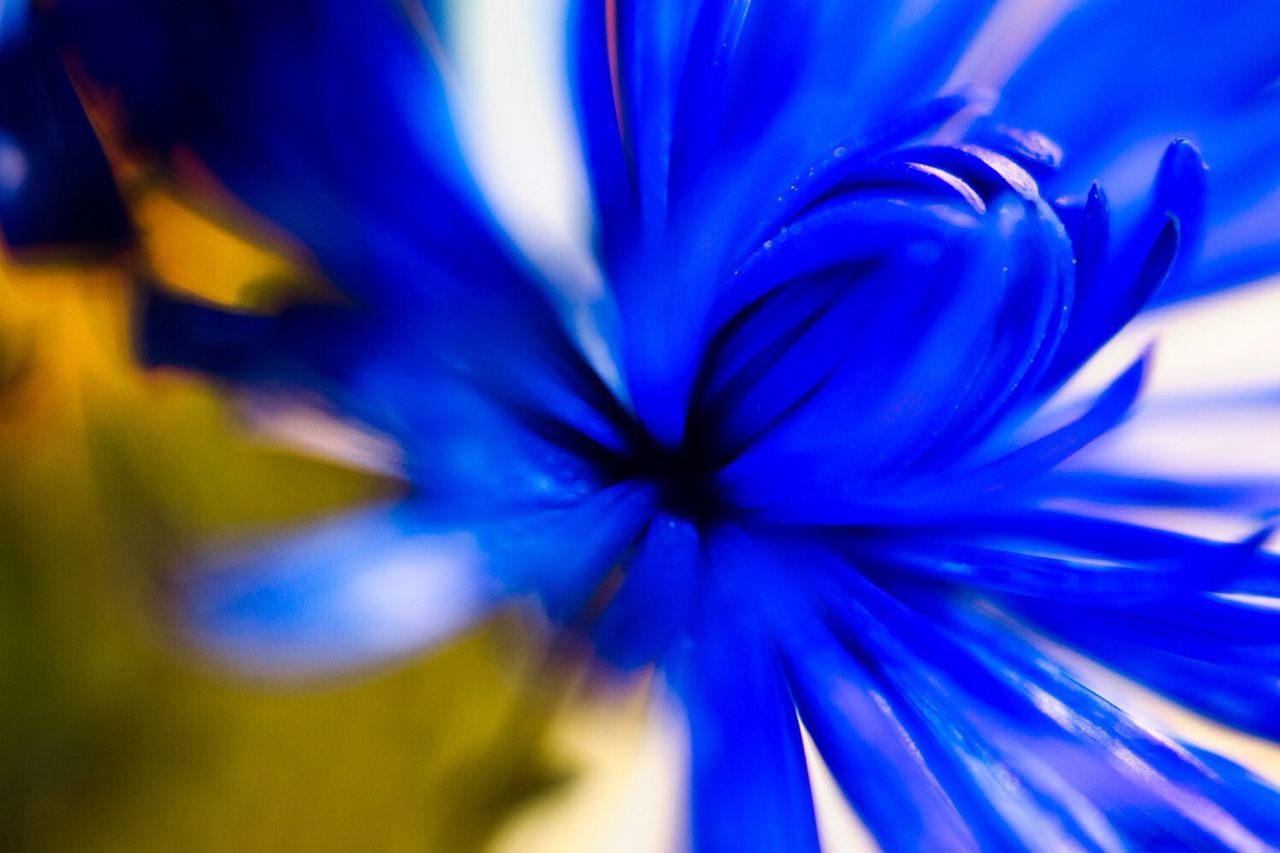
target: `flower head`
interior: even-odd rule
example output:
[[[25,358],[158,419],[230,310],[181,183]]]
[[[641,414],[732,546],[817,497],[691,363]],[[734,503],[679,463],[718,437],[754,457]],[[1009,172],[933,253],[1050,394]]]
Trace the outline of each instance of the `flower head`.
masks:
[[[1157,842],[1250,849],[1280,841],[1280,794],[1232,763],[1153,733],[1086,687],[1045,649],[1049,636],[1231,725],[1274,736],[1275,654],[1277,559],[1263,549],[1267,530],[1224,542],[1126,520],[1117,507],[1210,507],[1256,517],[1275,484],[1182,482],[1114,473],[1083,451],[1130,416],[1150,357],[1143,353],[1092,395],[1061,392],[1102,347],[1147,310],[1259,277],[1279,263],[1275,78],[1280,69],[1280,21],[1259,1],[1212,11],[1202,3],[1093,0],[1070,11],[1038,9],[1039,43],[1019,45],[1009,19],[1030,8],[977,2],[574,2],[570,17],[572,83],[595,216],[594,259],[604,285],[595,296],[526,260],[486,211],[455,141],[443,11],[411,4],[113,3],[61,0],[49,19],[93,81],[117,94],[133,144],[171,163],[198,161],[228,191],[304,245],[347,301],[293,305],[271,315],[234,314],[153,291],[144,312],[143,350],[149,362],[192,368],[359,424],[395,445],[408,496],[240,556],[192,583],[190,619],[216,651],[289,672],[350,665],[419,648],[510,596],[529,597],[619,666],[657,665],[684,703],[692,736],[692,838],[701,849],[803,849],[817,846],[801,724],[868,828],[885,847],[1115,849]]]

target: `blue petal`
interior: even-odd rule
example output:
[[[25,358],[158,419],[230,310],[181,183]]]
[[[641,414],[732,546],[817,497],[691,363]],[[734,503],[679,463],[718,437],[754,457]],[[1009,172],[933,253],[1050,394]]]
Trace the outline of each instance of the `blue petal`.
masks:
[[[1049,510],[995,508],[988,512],[978,511],[959,514],[945,525],[935,526],[949,535],[1005,538],[1022,543],[1023,547],[1069,556],[1120,562],[1124,561],[1200,563],[1223,568],[1224,574],[1206,574],[1219,580],[1217,585],[1203,590],[1271,595],[1280,594],[1280,556],[1259,548],[1268,535],[1267,528],[1241,543],[1225,543],[1106,518]]]
[[[688,712],[692,754],[692,848],[700,851],[818,851],[817,833],[799,727],[776,651],[735,572],[746,568],[739,543],[727,536],[718,539],[709,558],[715,571],[708,573],[686,640],[676,646],[668,666],[672,681]]]
[[[550,616],[560,622],[580,622],[590,618],[589,605],[607,583],[609,573],[628,552],[637,537],[655,516],[656,504],[654,490],[641,484],[623,483],[590,494],[574,504],[528,512],[511,511],[497,517],[458,518],[445,503],[429,498],[425,502],[432,511],[473,532],[486,558],[489,573],[512,593],[535,593]]]
[[[1001,114],[1010,124],[1037,130],[1060,143],[1064,151],[1064,186],[1079,185],[1091,178],[1109,157],[1140,139],[1185,134],[1259,93],[1280,74],[1280,56],[1273,48],[1280,40],[1280,22],[1268,0],[1243,0],[1226,9],[1207,6],[1197,0],[1097,0],[1079,5],[1051,33],[1008,82],[1002,95]]]
[[[192,152],[240,199],[302,240],[339,285],[352,293],[402,301],[417,299],[432,289],[467,288],[493,296],[521,289],[521,274],[481,203],[455,143],[440,69],[428,43],[414,33],[405,10],[383,0],[358,6],[333,0],[270,4],[202,1],[177,7],[162,0],[65,0],[52,13],[61,36],[93,80],[121,99],[127,129],[138,144],[165,154],[179,148]]]
[[[1173,210],[1186,207],[1157,203],[1143,226],[1130,236],[1119,260],[1108,257],[1109,215],[1106,197],[1096,183],[1090,191],[1080,216],[1073,242],[1077,261],[1075,297],[1064,337],[1041,383],[1045,392],[1057,388],[1079,369],[1089,358],[1150,303],[1158,288],[1165,283],[1176,260],[1182,257],[1181,225]],[[1179,154],[1186,146],[1176,142],[1165,158],[1181,163],[1185,158]],[[1199,201],[1204,199],[1201,185]]]
[[[830,575],[849,592],[845,602],[832,598],[848,620],[846,641],[883,664],[893,683],[902,685],[915,707],[939,709],[950,734],[970,724],[1020,777],[1025,789],[1060,803],[1059,824],[1070,835],[1109,847],[1104,838],[1117,832],[1125,844],[1190,844],[1229,848],[1274,843],[1280,836],[1280,791],[1241,781],[1241,773],[1219,775],[1174,743],[1145,730],[1114,707],[1087,690],[1003,624],[998,615],[924,591],[899,590],[929,617],[927,621],[846,571]],[[1038,833],[1050,829],[1058,822],[1038,820],[1022,826]],[[884,622],[878,632],[868,618]],[[929,624],[946,626],[945,635]]]
[[[759,365],[763,370],[738,401],[723,400],[714,414],[723,430],[748,430],[735,439],[740,448],[745,437],[753,442],[717,476],[739,505],[759,508],[785,504],[800,512],[816,501],[830,506],[851,483],[874,479],[882,486],[927,452],[959,444],[959,436],[973,431],[1005,404],[1010,387],[1027,371],[1049,332],[1052,307],[1060,304],[1052,278],[1006,282],[1001,274],[1006,246],[1003,236],[957,233],[904,238],[900,257],[886,253],[868,273],[852,268],[845,292],[806,329],[795,345]],[[778,334],[764,335],[750,319],[742,328],[757,333],[762,344]],[[765,323],[788,316],[765,313],[772,305],[761,302]],[[919,264],[913,258],[912,246],[927,253]],[[1029,287],[1026,300],[1008,291]],[[851,420],[848,413],[856,407],[860,416]],[[791,502],[803,496],[804,506]]]
[[[1180,138],[1165,149],[1146,208],[1126,212],[1124,220],[1116,225],[1119,247],[1109,254],[1111,219],[1106,198],[1095,184],[1077,218],[1074,240],[1077,262],[1076,297],[1062,343],[1041,382],[1045,393],[1054,389],[1071,377],[1090,357],[1143,310],[1193,294],[1197,285],[1192,274],[1206,231],[1207,170],[1197,148]]]
[[[1042,493],[1086,500],[1096,504],[1149,507],[1194,508],[1225,511],[1262,519],[1270,516],[1280,504],[1280,483],[1262,479],[1216,477],[1189,482],[1097,470],[1062,471],[1051,472],[1041,484]]]
[[[726,343],[763,344],[776,337],[778,345],[765,350],[734,373],[732,362],[724,372],[731,378],[714,397],[701,401],[701,416],[714,436],[714,447],[731,459],[772,429],[780,430],[765,441],[770,445],[787,440],[788,449],[802,446],[794,433],[820,416],[858,399],[869,421],[898,385],[909,383],[894,372],[894,366],[912,358],[924,363],[931,353],[924,344],[936,340],[962,351],[972,343],[946,324],[952,296],[935,289],[895,287],[906,276],[927,274],[914,264],[881,262],[864,272],[857,265],[810,281],[796,280],[787,285],[790,291],[808,291],[822,301],[798,319],[779,309],[780,298],[760,303],[755,315],[763,321],[738,328]],[[991,305],[978,302],[982,294],[973,294],[966,309],[974,312],[968,328],[983,327]],[[901,346],[886,345],[885,336],[915,324],[920,338],[901,338]],[[903,429],[916,426],[904,418]]]
[[[969,800],[940,781],[936,751],[893,704],[886,692],[841,646],[820,630],[804,634],[784,634],[789,682],[805,724],[822,756],[858,815],[884,849],[980,849],[966,820],[974,821],[975,814],[967,809],[963,818],[953,799]]]
[[[236,553],[228,552],[183,583],[180,614],[197,641],[214,655],[247,670],[306,675],[351,668],[413,652],[454,632],[507,595],[535,595],[553,618],[563,621],[578,617],[608,573],[652,515],[652,496],[641,487],[619,486],[566,507],[537,510],[488,509],[486,515],[461,517],[455,507],[431,498],[350,515],[286,539]]]
[[[759,608],[769,621],[786,667],[787,679],[802,719],[823,758],[861,819],[885,849],[940,847],[947,849],[977,849],[969,824],[980,824],[979,815],[991,811],[984,799],[971,800],[972,791],[949,783],[945,770],[947,759],[927,736],[922,737],[910,709],[895,706],[897,698],[870,672],[875,663],[860,661],[835,639],[819,617],[823,607],[800,592],[787,574],[806,567],[811,555],[803,550],[761,549],[749,556]]]
[[[1207,767],[1213,774],[1227,784],[1243,793],[1232,805],[1234,811],[1246,817],[1250,823],[1260,823],[1275,819],[1274,812],[1270,812],[1274,786],[1246,769],[1207,750],[1189,746],[1187,750],[1197,760]]]
[[[622,107],[615,89],[618,38],[615,3],[612,7],[600,0],[573,0],[569,13],[569,66],[580,139],[595,204],[596,236],[601,254],[610,268],[615,266],[626,239],[634,234],[637,205],[633,165],[628,162],[629,153],[625,146]]]
[[[670,445],[680,441],[704,351],[712,334],[761,297],[799,277],[810,276],[828,266],[854,289],[859,265],[905,253],[915,241],[956,242],[974,225],[972,217],[953,212],[950,204],[907,206],[888,200],[855,198],[832,204],[790,224],[794,226],[757,246],[743,246],[741,258],[728,254],[731,223],[711,218],[704,230],[682,232],[680,245],[669,245],[669,254],[654,258],[652,265],[637,271],[634,286],[624,280],[619,303],[626,332],[624,362],[638,412],[655,435]],[[662,283],[650,292],[639,290],[643,279]],[[915,294],[906,292],[897,298],[907,301]]]
[[[10,249],[75,248],[117,249],[131,242],[134,232],[104,155],[58,55],[41,28],[41,22],[21,13],[26,4],[12,3],[0,15],[0,87],[5,95],[0,100],[0,228]]]
[[[701,185],[659,238],[637,242],[635,251],[613,278],[622,326],[622,360],[637,411],[652,433],[667,445],[680,441],[691,392],[709,339],[754,299],[783,283],[787,262],[812,272],[825,253],[840,252],[839,244],[814,240],[819,230],[839,225],[823,215],[822,202],[867,201],[860,211],[868,217],[876,202],[896,202],[902,209],[885,211],[884,232],[874,227],[861,233],[856,227],[858,209],[845,223],[839,239],[851,242],[849,254],[866,256],[874,245],[887,252],[908,218],[927,219],[930,210],[913,210],[910,203],[932,192],[940,204],[967,205],[973,195],[957,179],[922,182],[920,164],[897,164],[893,182],[906,184],[885,193],[886,176],[875,161],[889,149],[928,132],[963,105],[964,98],[939,99],[894,121],[851,136],[798,161],[794,147],[785,140],[763,140],[749,149],[750,160],[740,167],[717,169]],[[803,224],[817,226],[787,250],[783,264],[756,263],[792,228]],[[743,265],[757,266],[749,276]]]
[[[181,616],[198,643],[218,658],[248,671],[304,676],[361,666],[411,653],[451,635],[483,613],[494,602],[497,589],[485,575],[483,557],[469,533],[430,530],[408,507],[394,506],[351,514],[274,543],[217,559],[217,563],[184,579],[180,602]]]
[[[1250,282],[1280,270],[1280,185],[1280,94],[1272,90],[1256,102],[1238,110],[1196,135],[1210,160],[1207,220],[1210,224],[1195,275],[1180,288],[1185,296],[1212,292],[1234,284]]]
[[[1056,610],[1029,601],[1018,605],[1018,610],[1108,665],[1192,707],[1233,726],[1274,738],[1280,735],[1280,728],[1273,711],[1280,689],[1280,658],[1275,641],[1280,612],[1254,604],[1204,595],[1188,595],[1157,608],[1122,611],[1106,605],[1073,609],[1069,619]]]
[[[424,403],[405,391],[417,380],[425,390],[445,381],[467,385],[473,392],[511,410],[569,423],[586,438],[614,450],[622,449],[627,414],[551,316],[521,301],[495,303],[485,310],[465,311],[461,305],[450,315],[420,314],[337,305],[293,304],[270,316],[230,311],[167,293],[161,286],[146,283],[141,289],[139,351],[145,364],[179,365],[245,383],[277,383],[315,388],[336,399],[345,394],[352,405],[393,407],[403,411]],[[488,340],[501,340],[503,346],[485,345]]]
[[[1275,612],[1196,594],[1217,591],[1273,596],[1280,592],[1280,556],[1259,549],[1269,533],[1267,529],[1239,544],[1214,542],[1111,520],[1051,512],[1032,512],[1019,515],[974,518],[947,532],[952,537],[1010,537],[1010,547],[1062,555],[1062,559],[1104,560],[1112,566],[1128,564],[1139,571],[1166,568],[1170,582],[1183,587],[1158,603],[1130,603],[1135,590],[1126,588],[1115,597],[1079,598],[1065,611],[1048,584],[1042,586],[1044,603],[1024,598],[1042,594],[1036,587],[1008,590],[1024,597],[1010,605],[1112,667],[1215,718],[1247,730],[1278,736],[1273,709],[1280,683],[1276,680],[1271,642]],[[1000,567],[980,563],[974,558],[974,581]],[[893,577],[892,567],[886,567],[880,576]]]
[[[661,512],[652,522],[641,539],[636,553],[625,562],[625,574],[621,586],[610,600],[605,611],[590,629],[598,653],[608,661],[625,668],[638,667],[657,658],[685,623],[692,602],[700,565],[700,538],[697,528],[688,521]]]
[[[152,289],[142,312],[144,357],[150,363],[192,368],[311,404],[318,402],[397,440],[410,476],[442,494],[458,510],[524,504],[539,506],[571,502],[599,487],[609,455],[624,447],[621,416],[607,390],[554,331],[518,326],[499,331],[500,313],[489,312],[486,326],[464,324],[458,316],[446,318],[388,316],[336,306],[295,306],[275,316],[250,316],[179,300]],[[479,347],[455,340],[494,333],[504,335],[505,347]]]
[[[1204,286],[1195,279],[1195,264],[1203,246],[1207,225],[1208,169],[1197,147],[1184,139],[1176,139],[1166,148],[1155,173],[1149,196],[1119,212],[1116,217],[1117,251],[1109,263],[1106,278],[1118,280],[1126,301],[1137,302],[1127,293],[1131,289],[1153,306],[1195,295]],[[1144,278],[1151,279],[1149,288],[1136,286]],[[1170,235],[1171,228],[1176,228],[1176,234]],[[1134,285],[1124,286],[1132,280]]]
[[[852,568],[810,548],[805,565],[814,571],[814,592],[821,616],[841,641],[847,655],[866,667],[876,688],[932,775],[963,816],[980,849],[1014,849],[1024,847],[1118,849],[1117,829],[1104,815],[1104,804],[1093,803],[1080,791],[1076,774],[1088,772],[1082,767],[1047,760],[1018,738],[1025,731],[1030,736],[1037,721],[1035,713],[1026,718],[1001,704],[1002,698],[1016,707],[1024,701],[1018,692],[1005,696],[995,677],[969,660],[929,623],[918,619],[901,620],[908,612],[856,576]],[[1068,741],[1067,749],[1090,759],[1092,752]],[[839,717],[825,725],[838,725]],[[1047,742],[1032,743],[1046,749]]]
[[[762,137],[781,132],[791,137],[791,149],[806,161],[831,148],[849,133],[869,129],[903,105],[923,102],[935,93],[967,42],[965,37],[981,23],[990,4],[944,0],[932,3],[926,14],[913,14],[894,2],[849,3],[822,1],[796,16],[794,5],[780,0],[713,0],[702,3],[690,40],[672,139],[672,180],[678,187],[700,179],[714,162],[756,145]]]
[[[964,34],[978,28],[990,4],[940,0],[923,14],[887,1],[856,5],[825,1],[798,17],[790,5],[775,1],[708,0],[700,3],[577,2],[572,8],[571,29],[575,54],[574,83],[599,210],[618,212],[629,196],[645,235],[656,235],[673,209],[707,176],[763,146],[788,151],[789,165],[775,175],[796,172],[856,132],[869,130],[905,104],[923,102],[933,95],[966,44]],[[631,220],[631,213],[604,224],[608,230]],[[839,31],[846,37],[836,41],[817,34]]]
[[[1120,423],[1129,412],[1138,396],[1149,361],[1149,355],[1145,355],[1126,370],[1104,390],[1085,412],[1068,424],[1018,449],[950,479],[948,487],[961,494],[974,490],[984,492],[1006,487],[1031,478],[1051,469]]]
[[[1211,229],[1207,235],[1201,263],[1196,279],[1200,287],[1186,291],[1188,296],[1215,292],[1234,285],[1251,283],[1280,272],[1280,231],[1276,227],[1280,220],[1280,190],[1252,208],[1230,218],[1222,225]],[[1278,180],[1271,182],[1271,187],[1280,184]]]
[[[636,176],[638,212],[642,231],[646,235],[660,232],[669,212],[671,143],[681,72],[687,60],[687,47],[694,21],[701,3],[692,4],[678,0],[650,0],[643,2],[617,1],[617,49],[619,68],[620,107],[627,146]]]
[[[1096,752],[1135,758],[1134,769],[1156,771],[1152,776],[1137,782],[1152,798],[1147,808],[1166,821],[1161,832],[1176,831],[1189,838],[1201,833],[1232,850],[1261,842],[1273,846],[1280,838],[1280,793],[1272,786],[1260,783],[1233,763],[1215,756],[1209,764],[1199,760],[1196,754],[1172,742],[1147,732],[1117,709],[1079,685],[1068,673],[1047,662],[1029,645],[1009,637],[990,621],[962,608],[952,610],[951,622],[967,637],[971,648],[998,672],[1008,673],[1010,683],[1041,689],[1057,697],[1061,706],[1048,705],[1063,723],[1079,728]],[[1186,820],[1186,827],[1175,829],[1176,823]]]
[[[986,329],[993,297],[962,286],[957,291],[970,296],[964,312],[949,300],[959,294],[939,288],[895,288],[891,285],[912,273],[909,265],[894,265],[877,270],[855,286],[799,336],[796,344],[749,385],[741,400],[713,414],[726,449],[737,453],[715,477],[735,506],[769,512],[786,511],[786,521],[808,513],[813,504],[832,504],[836,487],[871,480],[869,467],[883,461],[896,462],[897,439],[918,439],[921,431],[936,428],[938,410],[948,411],[969,370],[965,357],[942,363],[939,352],[970,354],[990,339],[980,339],[974,329]],[[918,338],[904,334],[907,328],[919,328]],[[979,278],[974,274],[961,276],[962,284]],[[950,322],[964,313],[966,323]]]
[[[882,566],[885,574],[908,572],[967,585],[1053,601],[1057,605],[1067,602],[1125,607],[1165,600],[1170,608],[1195,591],[1209,591],[1227,588],[1251,561],[1259,545],[1255,539],[1234,549],[1224,547],[1216,551],[1198,550],[1190,554],[1148,559],[1105,559],[1088,555],[1035,553],[1035,543],[992,537],[990,542],[979,536],[949,536],[916,531],[909,535],[854,537],[846,544],[853,560]]]
[[[1114,669],[1198,712],[1234,728],[1274,740],[1280,738],[1280,722],[1276,719],[1275,709],[1280,701],[1280,681],[1274,673],[1249,672],[1168,654],[1142,646],[1120,642],[1104,645],[1090,639],[1072,636],[1067,641],[1093,655]]]
[[[1198,149],[1188,141],[1180,139],[1173,142],[1163,156],[1156,179],[1153,196],[1154,220],[1163,227],[1161,214],[1177,221],[1179,238],[1176,256],[1168,272],[1168,280],[1160,296],[1165,300],[1175,298],[1181,290],[1186,288],[1203,243],[1207,226],[1207,202],[1208,188],[1207,167]]]

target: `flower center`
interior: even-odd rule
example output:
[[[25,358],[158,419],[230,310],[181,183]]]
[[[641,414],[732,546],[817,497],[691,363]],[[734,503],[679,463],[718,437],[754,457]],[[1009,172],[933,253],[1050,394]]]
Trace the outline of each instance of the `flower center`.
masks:
[[[714,456],[696,435],[691,435],[677,448],[668,448],[648,437],[637,443],[626,456],[617,460],[617,469],[612,473],[620,479],[639,479],[653,484],[658,489],[660,502],[668,512],[698,523],[707,523],[722,515],[727,509],[725,498],[714,477]]]

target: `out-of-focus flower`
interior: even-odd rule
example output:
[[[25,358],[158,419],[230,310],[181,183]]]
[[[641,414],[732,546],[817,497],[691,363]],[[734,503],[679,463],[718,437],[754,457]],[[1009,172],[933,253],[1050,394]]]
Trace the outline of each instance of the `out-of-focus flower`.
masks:
[[[1020,44],[1010,20],[1030,7],[979,2],[587,2],[571,8],[572,81],[596,216],[598,295],[528,262],[488,215],[454,139],[448,55],[438,4],[58,1],[47,24],[90,80],[113,98],[132,144],[168,162],[179,182],[219,186],[299,242],[347,299],[252,316],[153,292],[141,318],[147,360],[204,371],[250,389],[265,420],[299,425],[311,442],[350,448],[351,423],[366,431],[360,456],[401,474],[409,496],[225,559],[187,589],[188,619],[210,649],[260,669],[296,674],[365,664],[420,648],[513,596],[527,598],[623,668],[656,662],[684,704],[691,738],[691,837],[699,849],[806,849],[818,845],[800,723],[875,838],[888,847],[1120,849],[1149,843],[1255,849],[1280,841],[1280,794],[1228,761],[1153,733],[1081,684],[1044,649],[1049,635],[1227,724],[1275,736],[1277,558],[1262,549],[1267,530],[1228,543],[1130,521],[1120,508],[1202,507],[1258,519],[1276,498],[1275,482],[1170,481],[1106,471],[1080,452],[1127,418],[1149,361],[1144,355],[1088,399],[1057,393],[1119,331],[1148,309],[1254,279],[1280,264],[1279,19],[1266,4],[1095,0],[1070,11],[1035,44]]]
[[[292,844],[315,852],[389,848],[471,850],[486,844],[501,816],[558,778],[560,771],[541,758],[545,690],[517,677],[506,625],[488,625],[426,661],[373,677],[288,692],[211,675],[177,654],[151,613],[155,591],[180,564],[183,549],[233,531],[272,529],[387,494],[387,482],[271,443],[240,429],[222,399],[195,376],[143,374],[132,356],[129,335],[132,282],[120,268],[56,256],[35,264],[0,263],[0,695],[0,850],[222,851],[232,842],[256,851]],[[156,269],[185,290],[223,301],[258,299],[239,286],[279,276],[284,265],[205,220],[155,187],[130,181],[129,205]]]

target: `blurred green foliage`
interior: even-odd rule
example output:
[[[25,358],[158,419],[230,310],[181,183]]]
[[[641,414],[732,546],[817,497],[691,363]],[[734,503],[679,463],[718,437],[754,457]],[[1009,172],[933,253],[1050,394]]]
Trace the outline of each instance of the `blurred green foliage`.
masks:
[[[165,578],[192,547],[230,533],[267,531],[388,493],[386,482],[252,440],[217,395],[184,376],[142,376],[127,356],[129,281],[120,270],[67,269],[37,272],[0,271],[0,849],[41,851],[122,850],[464,850],[481,848],[504,814],[555,780],[543,755],[539,691],[511,660],[511,625],[491,624],[416,662],[333,683],[288,686],[244,681],[200,663],[163,618]],[[176,258],[199,256],[213,236],[187,233],[167,250]],[[224,274],[251,279],[232,264]]]

